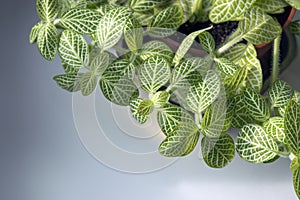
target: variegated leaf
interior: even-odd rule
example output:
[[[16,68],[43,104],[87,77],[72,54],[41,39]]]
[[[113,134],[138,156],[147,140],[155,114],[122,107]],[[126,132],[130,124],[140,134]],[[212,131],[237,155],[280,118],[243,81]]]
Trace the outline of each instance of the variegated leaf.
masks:
[[[176,157],[183,156],[187,155],[193,151],[198,141],[200,134],[200,132],[198,128],[195,123],[180,123],[176,129],[166,137],[164,141],[160,144],[159,149],[158,149],[161,155],[168,157]]]
[[[270,16],[262,11],[261,9],[255,8],[250,8],[245,14],[245,18],[239,24],[238,28],[241,32],[241,37],[248,41],[249,42],[255,45],[267,42],[271,42],[272,41],[278,36],[281,34],[282,29],[279,23]]]
[[[52,24],[50,23],[46,23],[48,24],[43,24],[38,34],[37,43],[39,51],[44,58],[48,60],[52,60],[54,59],[57,52],[58,40],[58,31],[56,27]]]
[[[77,71],[81,68],[89,64],[89,52],[87,43],[82,35],[81,35],[70,30],[66,30],[64,31],[63,31],[60,38],[59,47],[58,49],[60,57],[62,60],[63,64],[67,65],[70,69],[67,71],[72,71],[71,69],[77,70]]]
[[[143,42],[143,29],[140,23],[135,18],[131,17],[130,17],[125,25],[124,30],[124,35],[125,41],[128,47],[132,52],[136,52],[142,48]]]
[[[160,6],[166,2],[166,0],[134,0],[130,2],[130,7],[136,12],[145,12],[150,11],[155,8],[155,7]]]
[[[292,171],[292,175],[294,190],[298,198],[300,199],[300,168],[296,168],[298,169]],[[300,10],[300,6],[299,4],[299,8]]]
[[[222,57],[226,58],[236,64],[238,64],[240,60],[244,55],[247,49],[247,45],[242,43],[239,43],[235,45],[222,54]]]
[[[29,40],[31,44],[35,43],[37,41],[38,35],[40,31],[43,26],[43,24],[44,23],[40,22],[36,24],[32,27],[32,28],[30,32]]]
[[[219,69],[220,70],[227,75],[232,76],[233,76],[235,72],[236,72],[239,67],[231,61],[226,58],[215,58],[214,60],[216,65]]]
[[[274,139],[267,134],[261,126],[252,124],[251,124],[244,126],[239,133],[237,139],[236,149],[241,158],[242,158],[247,161],[253,163],[261,163],[269,160],[272,159],[277,156],[277,153],[279,149],[277,144]]]
[[[117,74],[113,73],[104,73],[101,78],[100,82],[100,86],[104,96],[110,101],[114,103],[122,106],[126,106],[130,104],[131,99],[136,98],[138,97],[139,93],[137,88],[133,81],[129,79],[124,77],[119,78],[121,77]]]
[[[229,21],[236,18],[241,16],[254,4],[256,0],[214,0],[212,8],[209,14],[209,19],[214,23],[219,23]]]
[[[256,1],[253,6],[262,9],[264,12],[272,14],[277,14],[282,13],[284,12],[284,8],[288,6],[288,5],[285,1],[279,0],[256,0]]]
[[[288,28],[293,34],[300,35],[300,20],[294,20],[296,21],[292,21],[289,25]]]
[[[215,41],[213,37],[209,32],[206,31],[199,34],[199,41],[203,49],[209,53],[213,53],[215,49]]]
[[[54,76],[53,78],[60,87],[70,92],[75,92],[80,90],[80,78],[82,74],[72,73],[74,74],[62,74]]]
[[[239,67],[235,72],[232,77],[230,77],[224,80],[224,85],[228,94],[233,95],[233,96],[240,93],[243,88],[245,87],[245,81],[247,77],[248,73],[248,72],[247,68],[243,67]]]
[[[135,66],[127,59],[119,59],[115,61],[110,65],[108,67],[106,70],[107,73],[113,73],[117,74],[121,77],[126,77],[131,80],[133,80],[135,75]]]
[[[117,44],[120,39],[121,39],[125,25],[128,19],[131,14],[129,10],[126,8],[122,7],[118,7],[116,8],[111,10],[102,17],[98,25],[96,33],[97,35],[99,46],[101,49],[106,50],[112,47]]]
[[[149,118],[149,114],[144,114],[139,111],[141,103],[145,100],[140,98],[139,98],[135,98],[131,100],[130,104],[130,108],[132,115],[140,124],[144,124],[148,119]]]
[[[280,117],[273,117],[268,120],[268,121],[263,124],[264,129],[265,129],[267,134],[268,134],[277,141],[281,143],[285,143],[285,136],[284,123],[284,119]]]
[[[90,55],[90,63],[88,67],[87,68],[94,74],[99,77],[102,75],[109,65],[110,63],[110,57],[109,53],[105,52],[102,52],[97,55],[92,56],[91,52]]]
[[[36,6],[37,12],[39,16],[41,19],[42,20],[49,23],[55,19],[58,14],[59,10],[59,7],[58,0],[36,0]]]
[[[144,62],[139,71],[139,76],[138,76],[141,88],[146,91],[150,93],[152,93],[156,91],[165,84],[169,81],[171,73],[170,68],[167,62],[163,58],[159,56],[154,56],[156,57],[151,57]]]
[[[252,123],[254,120],[249,114],[248,112],[246,103],[244,99],[243,94],[241,94],[236,96],[235,95],[234,102],[235,102],[234,113],[232,120],[231,126],[234,128],[241,128],[245,125]]]
[[[262,69],[260,65],[257,66],[252,68],[248,70],[248,72],[246,80],[246,86],[253,88],[256,92],[260,92],[262,88],[263,84],[263,78]]]
[[[72,9],[62,14],[59,20],[59,24],[66,29],[69,29],[79,33],[86,34],[90,34],[95,32],[97,28],[101,15],[98,13],[94,11],[87,9]]]
[[[204,137],[201,142],[201,149],[203,158],[205,162],[209,167],[216,168],[222,168],[228,165],[233,159],[235,155],[235,147],[233,139],[227,134],[222,133],[219,138],[216,138]]]
[[[220,80],[218,75],[213,70],[209,70],[201,82],[191,87],[188,93],[187,98],[187,104],[192,111],[196,113],[200,113],[205,110],[208,106],[216,100],[220,92]]]
[[[97,85],[98,79],[99,77],[95,74],[90,71],[83,74],[80,79],[80,89],[82,93],[83,96],[87,96],[91,94],[95,89]]]
[[[272,107],[282,107],[286,105],[292,98],[294,94],[294,91],[289,84],[281,80],[277,80],[271,87],[268,93]]]
[[[294,154],[298,156],[300,151],[300,106],[293,100],[291,100],[287,105],[284,118],[284,128],[286,136],[286,142],[289,148],[292,152]]]
[[[160,12],[152,18],[148,25],[148,33],[150,36],[157,37],[166,37],[171,35],[175,33],[177,29],[182,24],[183,18],[182,12],[178,6],[170,6]]]
[[[247,110],[250,116],[254,118],[256,120],[260,122],[265,122],[270,116],[270,108],[263,96],[262,96],[254,90],[252,88],[248,88],[243,92],[245,104],[247,105]]]
[[[170,94],[168,92],[164,91],[160,91],[151,96],[150,100],[154,103],[154,106],[159,108],[164,106],[168,101],[170,97]]]
[[[210,27],[193,32],[190,34],[183,40],[178,48],[174,58],[173,61],[174,64],[177,65],[179,64],[181,60],[189,50],[192,45],[193,44],[196,37],[201,33],[212,28],[212,26]]]
[[[193,123],[194,121],[193,117],[185,110],[181,107],[175,105],[169,104],[165,104],[162,108],[158,110],[157,115],[157,120],[160,127],[163,133],[167,136],[173,132],[177,129],[180,123]]]

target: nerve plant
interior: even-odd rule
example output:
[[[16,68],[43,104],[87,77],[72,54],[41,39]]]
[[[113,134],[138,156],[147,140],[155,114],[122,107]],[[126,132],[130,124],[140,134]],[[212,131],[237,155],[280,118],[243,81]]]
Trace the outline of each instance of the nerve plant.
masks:
[[[282,13],[288,5],[300,10],[300,2],[295,0],[129,0],[36,0],[37,12],[41,20],[32,29],[30,35],[30,43],[37,42],[38,50],[45,59],[53,60],[58,52],[65,73],[53,77],[59,86],[71,92],[81,91],[82,95],[90,95],[98,84],[104,96],[113,103],[124,106],[129,106],[133,117],[140,123],[145,123],[153,111],[157,111],[157,121],[165,138],[159,146],[160,155],[171,157],[185,156],[192,152],[197,144],[202,133],[201,150],[206,165],[215,168],[223,168],[231,162],[237,152],[241,158],[252,163],[272,163],[280,157],[290,157],[295,193],[300,197],[300,93],[296,91],[287,83],[278,79],[279,65],[279,47],[282,28],[272,14]],[[272,84],[266,94],[262,95],[263,78],[261,65],[256,53],[255,45],[274,41]],[[208,26],[192,33],[183,39],[174,54],[165,38],[174,34],[178,28],[186,23],[202,22]],[[210,33],[217,23],[237,21],[238,26],[222,45],[216,45],[215,38]],[[191,55],[189,51],[196,38],[207,54]],[[290,29],[295,33],[300,33],[300,20],[291,23]],[[238,128],[239,132],[236,141],[228,134],[229,128]],[[149,94],[147,98],[140,97],[138,88]]]

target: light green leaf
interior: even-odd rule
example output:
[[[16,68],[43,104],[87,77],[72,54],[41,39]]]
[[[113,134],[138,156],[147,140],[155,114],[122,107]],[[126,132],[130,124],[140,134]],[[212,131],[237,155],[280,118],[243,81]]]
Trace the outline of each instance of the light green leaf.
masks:
[[[49,23],[53,20],[55,19],[58,14],[59,10],[58,4],[58,0],[36,0],[36,9],[38,14],[41,19],[42,20]]]
[[[212,8],[209,14],[209,18],[212,22],[217,24],[218,23],[229,21],[236,18],[241,16],[253,5],[256,0],[214,0]]]
[[[202,64],[205,64],[205,60],[201,58],[196,58],[198,59],[194,59],[186,60],[175,66],[172,72],[171,83],[170,88],[177,88],[188,87],[195,84],[200,81],[201,81],[201,74],[199,69],[202,67]]]
[[[52,60],[54,59],[57,52],[58,40],[58,31],[56,27],[52,24],[50,23],[46,23],[48,24],[43,24],[43,25],[40,29],[39,33],[38,34],[37,43],[39,51],[44,58],[48,60]]]
[[[221,136],[221,134],[228,130],[230,126],[232,117],[233,117],[233,111],[232,106],[229,106],[229,101],[228,103],[226,99],[219,99],[212,103],[208,109],[205,112],[202,122],[201,127],[202,125],[202,131],[204,135],[210,138],[217,138]]]
[[[141,49],[143,44],[143,29],[137,19],[130,17],[125,25],[124,31],[124,35],[125,41],[129,49],[133,52],[135,52]]]
[[[146,12],[150,11],[156,7],[157,7],[165,3],[167,1],[165,0],[134,0],[130,2],[130,7],[136,12]]]
[[[299,0],[285,0],[289,5],[297,9],[298,10],[300,10],[300,4]]]
[[[171,35],[175,33],[177,28],[182,24],[183,19],[183,15],[179,7],[177,6],[171,6],[161,11],[155,16],[151,20],[148,25],[148,34],[153,37],[166,37]]]
[[[117,74],[113,73],[104,73],[100,81],[100,86],[104,96],[110,101],[114,103],[119,105],[126,106],[130,104],[131,99],[136,98],[137,98],[139,94],[136,85],[132,82],[134,81],[127,79],[129,78],[121,77]]]
[[[31,44],[35,43],[37,41],[38,35],[40,31],[43,26],[43,23],[41,22],[38,23],[34,25],[36,26],[33,26],[30,32],[30,34],[29,39]]]
[[[240,60],[244,55],[246,51],[248,46],[247,45],[242,43],[237,43],[239,44],[236,44],[232,47],[222,54],[222,57],[226,58],[236,64],[238,64]]]
[[[233,76],[236,71],[237,71],[238,67],[238,66],[231,61],[225,58],[215,58],[214,60],[216,65],[219,69],[220,70],[227,75],[232,76]]]
[[[202,0],[202,9],[200,11],[202,12],[198,13],[197,19],[198,17],[198,21],[203,22],[207,22],[209,19],[209,12],[211,11],[212,5],[214,0]]]
[[[247,106],[244,99],[243,94],[242,94],[235,96],[234,101],[235,102],[234,113],[232,120],[231,126],[234,128],[241,128],[245,125],[252,123],[254,121],[252,117],[249,114],[247,108]]]
[[[300,168],[297,169],[292,172],[292,176],[293,182],[294,190],[298,198],[300,198]],[[300,8],[300,5],[299,6]]]
[[[292,22],[291,22],[288,27],[288,28],[293,34],[300,35],[300,20],[296,20]]]
[[[294,154],[298,156],[300,151],[300,107],[295,101],[291,100],[287,105],[284,118],[284,128],[286,136],[286,142],[289,148]]]
[[[182,42],[178,48],[174,58],[173,61],[174,64],[177,65],[179,64],[181,60],[185,55],[188,51],[194,42],[195,38],[201,33],[212,28],[212,26],[210,27],[193,32],[186,37]]]
[[[272,14],[277,14],[282,13],[284,12],[284,8],[288,6],[288,5],[285,1],[279,0],[256,0],[256,1],[253,6],[262,9],[264,12]]]
[[[192,152],[195,147],[197,143],[199,138],[200,132],[196,124],[192,123],[180,123],[175,131],[169,134],[165,139],[160,145],[158,151],[159,149],[160,154],[167,157],[176,157],[183,156],[187,155]]]
[[[127,59],[119,59],[115,61],[110,65],[108,67],[106,70],[107,73],[113,73],[117,74],[121,77],[126,77],[131,80],[133,80],[135,75],[135,66]]]
[[[214,138],[204,137],[201,142],[201,149],[203,158],[206,164],[211,167],[216,168],[222,168],[229,164],[233,159],[235,154],[235,147],[233,139],[227,134],[221,134],[219,138]]]
[[[59,47],[58,49],[60,57],[62,60],[63,64],[67,65],[70,69],[67,71],[78,70],[83,67],[89,64],[89,54],[87,42],[85,40],[83,36],[70,30],[66,30],[64,31],[63,31],[60,38]]]
[[[148,26],[149,21],[151,21],[154,16],[154,12],[152,9],[151,11],[143,12],[134,12],[133,14],[134,18],[135,18],[139,21],[142,26]]]
[[[164,106],[168,101],[170,97],[170,94],[168,92],[164,91],[160,91],[151,96],[150,100],[151,98],[151,100],[154,104],[154,106],[159,108]]]
[[[220,92],[220,79],[218,75],[213,70],[209,70],[203,79],[203,81],[191,87],[188,93],[187,98],[187,104],[192,111],[196,113],[200,113],[205,110],[208,106],[216,100]]]
[[[258,93],[251,88],[247,88],[244,92],[244,98],[247,110],[250,116],[254,118],[256,120],[260,122],[265,122],[270,116],[270,110],[269,106],[264,98]]]
[[[59,14],[63,13],[71,9],[75,6],[76,6],[76,1],[74,0],[58,0],[59,2]]]
[[[246,85],[249,87],[253,88],[255,91],[260,92],[262,88],[263,84],[263,77],[262,70],[260,66],[260,65],[257,67],[252,67],[252,68],[248,70],[248,72],[246,80],[247,81]]]
[[[290,167],[291,171],[293,171],[297,170],[300,166],[299,157],[294,157],[291,162]]]
[[[98,76],[94,74],[90,71],[85,73],[81,76],[80,83],[80,89],[82,93],[83,96],[87,96],[91,94],[95,89],[97,85],[98,80]]]
[[[110,57],[109,53],[105,52],[103,52],[99,54],[92,57],[90,53],[90,61],[91,59],[89,66],[87,68],[94,74],[99,77],[102,75],[109,65],[110,63]]]
[[[97,32],[96,32],[98,40],[99,46],[101,49],[106,50],[112,47],[117,44],[120,39],[121,39],[125,25],[128,19],[131,14],[129,10],[126,8],[122,7],[118,7],[111,10],[107,13],[101,18],[97,28]]]
[[[181,123],[193,123],[194,121],[193,117],[185,110],[181,107],[175,105],[169,104],[165,104],[162,108],[158,110],[157,115],[157,120],[160,127],[162,131],[166,136],[170,134],[176,130]]]
[[[165,84],[167,83],[170,78],[171,72],[170,73],[170,68],[167,62],[163,58],[159,56],[154,56],[156,57],[151,57],[144,62],[139,71],[139,76],[138,76],[141,88],[146,91],[150,93],[152,93],[156,91]]]
[[[247,68],[243,67],[241,68],[240,66],[235,72],[232,77],[230,77],[224,80],[224,83],[227,93],[233,95],[239,94],[241,91],[241,89],[245,87],[245,82],[248,72]]]
[[[278,150],[279,150],[277,144],[274,139],[267,134],[261,126],[252,124],[251,124],[244,126],[238,134],[236,147],[237,151],[240,156],[240,157],[249,162],[254,163],[261,163],[269,160],[274,158],[277,154]]]
[[[243,58],[239,59],[238,64],[241,66],[246,66],[250,69],[255,67],[256,68],[261,68],[261,66],[260,62],[257,57],[257,53],[254,45],[250,43],[245,47],[247,47],[244,52]]]
[[[193,14],[193,2],[195,1],[191,0],[181,0],[176,3],[180,6],[183,13],[183,23],[184,23],[189,20],[190,20]]]
[[[168,45],[163,42],[155,40],[154,40],[144,44],[140,53],[140,57],[144,60],[146,60],[151,57],[156,56],[160,56],[170,63],[171,63],[174,56],[174,54],[173,52]]]
[[[273,84],[268,92],[268,94],[270,98],[271,105],[274,107],[281,107],[287,105],[287,104],[292,98],[294,94],[294,91],[289,84],[281,80],[278,80],[274,83]]]
[[[74,74],[62,74],[54,76],[53,78],[60,87],[70,92],[75,92],[80,90],[80,78],[82,74],[72,73]]]
[[[203,49],[209,53],[213,53],[215,49],[215,41],[213,37],[209,32],[205,31],[200,34],[199,35],[199,41]]]
[[[149,118],[149,114],[144,114],[140,112],[140,110],[141,106],[140,106],[144,100],[144,99],[139,98],[135,98],[131,100],[130,104],[130,108],[132,115],[140,124],[144,124],[148,119]]]
[[[281,143],[285,143],[285,138],[284,123],[284,119],[280,117],[273,117],[268,120],[268,121],[263,124],[263,126],[266,131],[266,133],[277,141]]]
[[[250,8],[245,14],[245,18],[239,24],[238,29],[240,30],[242,38],[255,45],[267,42],[269,42],[273,41],[276,37],[280,35],[282,30],[281,25],[270,16],[262,11],[261,9],[255,8]]]
[[[86,34],[90,34],[95,32],[97,28],[101,15],[98,13],[94,11],[87,9],[72,9],[62,14],[59,20],[59,25],[60,25],[66,29],[69,29],[79,33]]]

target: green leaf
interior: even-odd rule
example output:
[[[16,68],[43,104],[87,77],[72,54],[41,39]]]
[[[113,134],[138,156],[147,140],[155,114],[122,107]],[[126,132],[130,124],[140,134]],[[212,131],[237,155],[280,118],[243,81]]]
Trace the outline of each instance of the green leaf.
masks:
[[[242,43],[237,43],[239,44],[236,44],[232,47],[222,54],[222,57],[226,58],[236,64],[238,64],[240,60],[244,55],[246,51],[248,46],[247,45]]]
[[[189,20],[190,20],[193,14],[193,2],[195,1],[191,0],[181,0],[176,3],[180,6],[183,13],[183,23],[184,23]]]
[[[112,47],[117,44],[120,39],[121,39],[125,25],[130,15],[130,10],[129,12],[127,8],[122,7],[118,7],[111,10],[102,17],[98,25],[96,33],[97,35],[99,46],[101,49],[106,50]]]
[[[183,40],[178,48],[174,58],[173,61],[174,64],[177,65],[179,64],[181,60],[185,55],[188,51],[194,42],[196,37],[201,33],[212,28],[212,26],[210,27],[196,31],[191,33]]]
[[[86,67],[94,74],[99,77],[102,76],[102,75],[109,65],[110,63],[110,57],[109,53],[105,52],[101,52],[103,53],[99,53],[99,54],[92,57],[92,54],[90,54],[90,61],[91,59],[89,66]]]
[[[51,21],[55,19],[58,14],[59,10],[58,4],[58,0],[36,0],[36,6],[37,12],[42,21],[48,22],[50,23]]]
[[[90,34],[95,32],[97,28],[101,15],[98,13],[94,11],[86,9],[72,9],[62,14],[59,20],[59,26],[60,24],[63,28],[72,30],[79,33],[86,34]]]
[[[279,150],[277,144],[273,138],[268,135],[261,126],[252,124],[251,124],[244,126],[238,134],[236,147],[237,151],[240,156],[240,157],[249,162],[254,163],[261,163],[267,161],[276,157],[278,150]]]
[[[165,3],[167,1],[163,0],[134,0],[130,2],[130,7],[136,12],[146,12],[150,11],[156,7],[157,7]]]
[[[170,6],[160,12],[152,18],[148,25],[148,33],[150,36],[157,37],[166,37],[171,35],[175,33],[177,28],[182,24],[183,18],[182,12],[178,6]]]
[[[78,70],[89,64],[89,54],[87,42],[85,40],[83,36],[70,30],[66,30],[64,31],[63,31],[60,38],[59,47],[58,49],[60,57],[62,60],[63,64],[67,65],[70,69],[67,71]]]
[[[59,12],[60,14],[65,12],[71,9],[75,6],[76,6],[76,4],[75,0],[59,0]]]
[[[206,32],[202,32],[199,36],[199,41],[203,49],[209,53],[213,53],[215,49],[215,41],[213,37],[209,32],[205,31]]]
[[[180,123],[175,131],[169,134],[163,141],[160,145],[158,151],[159,149],[160,154],[167,157],[176,157],[183,156],[187,155],[192,152],[196,145],[198,141],[200,134],[200,132],[196,124],[192,123]]]
[[[292,98],[294,94],[294,91],[289,84],[281,80],[278,80],[274,83],[273,84],[268,92],[268,94],[270,98],[271,105],[274,107],[281,107],[287,105],[287,104]]]
[[[186,60],[175,66],[172,72],[171,83],[170,87],[173,88],[177,88],[188,87],[195,84],[200,81],[201,81],[201,72],[199,72],[201,67],[205,64],[205,60],[201,58],[196,58],[198,59],[194,59]]]
[[[253,6],[261,9],[265,12],[272,14],[277,14],[282,13],[284,12],[284,8],[288,6],[288,5],[285,1],[279,0],[256,0],[256,1]]]
[[[219,99],[212,103],[208,109],[205,112],[202,122],[201,127],[202,125],[202,131],[204,135],[210,138],[217,138],[221,136],[221,134],[228,130],[230,126],[232,117],[233,117],[233,111],[232,106],[229,106],[229,104],[226,99]]]
[[[297,0],[285,0],[289,5],[297,9],[298,10],[300,10],[300,2]]]
[[[238,28],[241,33],[241,37],[251,43],[255,45],[259,44],[273,41],[276,37],[280,35],[282,30],[281,25],[270,16],[262,11],[261,9],[255,8],[250,8],[245,14],[245,18],[239,24]]]
[[[160,56],[170,63],[171,63],[174,56],[174,54],[173,52],[168,45],[163,42],[155,40],[154,40],[144,44],[140,53],[140,57],[144,60],[146,60],[151,57],[156,56]]]
[[[248,72],[247,68],[243,67],[242,68],[238,68],[233,75],[233,76],[228,78],[224,80],[224,84],[228,94],[233,94],[231,95],[239,94],[241,88],[244,88],[245,84],[245,82]]]
[[[300,166],[299,157],[294,157],[291,162],[290,167],[291,171],[293,171],[297,170]]]
[[[241,16],[254,4],[256,0],[214,0],[212,8],[209,14],[209,19],[214,23],[219,23],[229,21],[236,18]]]
[[[132,115],[140,124],[144,124],[148,119],[149,118],[149,114],[147,114],[140,112],[141,105],[144,100],[144,99],[139,98],[135,98],[131,100],[130,104],[130,108]]]
[[[290,150],[296,155],[298,155],[300,151],[300,107],[295,101],[291,100],[287,105],[284,118],[284,128],[286,136],[286,142]]]
[[[107,73],[113,73],[117,74],[121,77],[126,77],[131,80],[133,80],[135,75],[135,66],[127,59],[119,59],[115,61],[110,65],[108,67],[106,70]]]
[[[175,105],[169,104],[164,104],[162,108],[158,110],[157,115],[157,120],[160,127],[163,133],[167,136],[173,132],[178,128],[179,124],[184,123],[193,123],[194,121],[193,117],[185,110],[181,107]]]
[[[293,34],[300,35],[300,20],[296,20],[292,22],[291,22],[288,27],[288,28]]]
[[[154,104],[154,106],[159,108],[164,106],[168,101],[170,97],[170,94],[168,92],[164,91],[160,91],[156,93],[152,96],[151,95],[151,100]]]
[[[249,114],[248,112],[246,103],[244,99],[243,94],[241,94],[234,97],[235,106],[234,109],[234,114],[232,120],[231,126],[234,128],[241,128],[245,125],[252,123],[254,120]]]
[[[36,26],[33,26],[30,32],[30,34],[29,39],[31,44],[35,43],[37,41],[38,35],[40,31],[43,26],[43,23],[41,22],[38,23],[34,25]]]
[[[133,52],[135,52],[141,49],[143,44],[143,29],[137,19],[130,17],[125,25],[124,31],[124,35],[125,41],[129,49]]]
[[[263,126],[266,131],[266,133],[277,141],[284,144],[285,142],[285,138],[284,123],[284,119],[280,117],[273,117],[268,120],[268,121],[263,124]]]
[[[215,58],[214,60],[216,65],[219,69],[220,70],[227,75],[232,76],[233,76],[236,71],[237,71],[238,67],[237,65],[236,65],[231,61],[226,58]]]
[[[298,198],[300,198],[300,168],[297,169],[292,172],[292,176],[293,182],[294,190]],[[299,6],[300,8],[300,5]]]
[[[37,43],[39,51],[44,58],[48,60],[52,60],[54,59],[57,52],[58,40],[58,31],[56,27],[52,24],[48,23],[49,24],[43,24],[43,25],[40,29],[40,30],[38,34]]]
[[[261,64],[257,65],[248,70],[248,71],[246,79],[246,86],[253,88],[256,92],[260,92],[262,88],[263,84],[263,78],[262,69],[260,65]]]
[[[219,138],[214,138],[204,137],[201,142],[201,149],[203,158],[206,164],[211,167],[216,168],[222,168],[229,164],[233,159],[235,154],[235,147],[233,139],[227,134],[221,134]]]
[[[261,95],[251,88],[247,88],[244,92],[244,99],[248,113],[252,117],[256,120],[260,122],[265,122],[270,116],[270,109],[265,99]]]
[[[200,113],[205,110],[208,106],[216,100],[220,92],[220,79],[218,75],[213,70],[209,70],[202,81],[195,85],[191,87],[188,93],[187,98],[187,104],[192,111],[196,113]]]
[[[141,88],[145,91],[152,93],[156,91],[165,84],[167,83],[170,78],[171,72],[170,73],[170,68],[168,64],[163,58],[159,56],[154,56],[156,57],[151,57],[144,62],[139,71],[139,76],[138,76]]]
[[[91,94],[95,89],[97,85],[98,80],[98,76],[93,73],[90,71],[85,73],[81,76],[80,83],[80,89],[82,93],[83,96],[87,96]]]
[[[70,92],[75,92],[80,90],[80,78],[82,74],[72,73],[74,74],[62,74],[54,76],[53,78],[60,87]]]
[[[139,93],[137,88],[133,81],[129,79],[124,77],[120,77],[118,74],[112,73],[104,73],[100,81],[100,86],[104,96],[110,101],[114,103],[122,106],[126,106],[130,104],[131,99],[136,98],[138,97]]]

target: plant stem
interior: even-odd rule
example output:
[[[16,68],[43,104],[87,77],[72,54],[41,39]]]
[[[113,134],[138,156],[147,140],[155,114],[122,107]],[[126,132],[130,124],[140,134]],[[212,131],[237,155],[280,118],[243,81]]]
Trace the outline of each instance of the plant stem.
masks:
[[[236,37],[234,37],[230,40],[224,45],[218,49],[217,50],[215,53],[217,57],[218,56],[225,52],[226,51],[235,44],[241,40],[242,40],[243,36],[242,34],[237,34]]]
[[[202,114],[203,113],[195,113],[195,121],[198,128],[201,129]]]
[[[276,153],[280,156],[285,157],[289,157],[290,155],[290,153],[288,152],[277,151]]]
[[[279,59],[280,49],[280,45],[281,35],[280,35],[274,40],[273,49],[273,61],[272,70],[272,74],[271,81],[272,79],[272,84],[278,79],[279,69]]]

